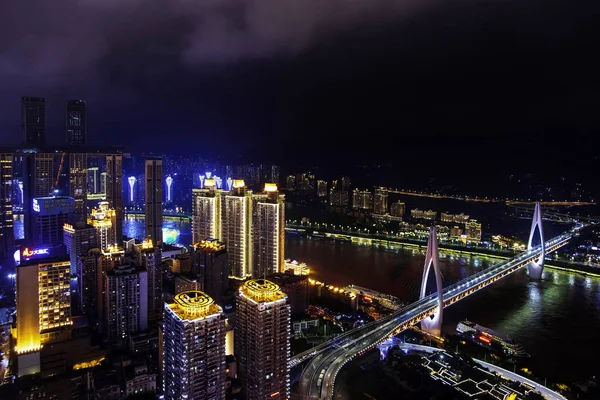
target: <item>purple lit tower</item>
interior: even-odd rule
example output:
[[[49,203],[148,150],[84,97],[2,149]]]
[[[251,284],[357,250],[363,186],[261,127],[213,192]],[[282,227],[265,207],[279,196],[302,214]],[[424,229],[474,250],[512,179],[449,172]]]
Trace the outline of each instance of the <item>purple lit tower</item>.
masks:
[[[172,197],[171,192],[172,194],[172,187],[173,179],[170,175],[166,177],[167,193],[167,202],[171,202],[172,201]]]
[[[130,176],[128,179],[128,181],[130,189],[130,203],[133,204],[134,202],[134,188],[136,181],[136,180],[135,176]]]

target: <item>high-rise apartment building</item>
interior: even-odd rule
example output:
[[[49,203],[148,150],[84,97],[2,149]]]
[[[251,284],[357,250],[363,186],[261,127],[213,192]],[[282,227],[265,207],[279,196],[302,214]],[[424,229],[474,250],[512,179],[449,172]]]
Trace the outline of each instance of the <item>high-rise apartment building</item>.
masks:
[[[280,290],[279,286],[265,279],[248,280],[240,287],[236,301],[235,352],[238,362],[238,375],[241,381],[243,394],[247,400],[282,399],[288,399],[290,395],[290,379],[288,362],[290,358],[290,307],[287,302],[287,296]]]
[[[85,254],[79,255],[77,258],[76,270],[77,280],[77,294],[79,307],[84,314],[96,318],[98,317],[98,280],[99,270],[102,264],[102,253],[100,249],[96,248],[90,250]]]
[[[46,112],[46,102],[44,98],[28,97],[22,97],[22,129],[25,145],[31,147],[40,148],[45,146]]]
[[[482,224],[477,221],[478,220],[472,219],[465,223],[465,232],[468,241],[472,241],[477,242],[481,241],[482,232],[481,225]]]
[[[375,214],[384,215],[388,213],[388,191],[384,188],[379,187],[375,189],[373,205],[373,213]]]
[[[373,208],[373,197],[372,193],[368,190],[362,191],[356,188],[352,193],[352,207],[355,209],[365,210],[369,210]]]
[[[72,224],[79,227],[85,226],[87,218],[87,197],[88,187],[87,180],[88,176],[87,165],[87,153],[69,153],[69,188],[70,196],[74,198],[75,204],[75,211]]]
[[[255,278],[263,278],[274,273],[284,272],[284,249],[285,227],[284,208],[285,204],[283,195],[279,195],[277,185],[273,183],[266,183],[264,189],[264,193],[252,195],[252,229],[251,233],[252,253],[252,276]]]
[[[88,224],[92,226],[97,230],[98,244],[99,248],[104,249],[116,245],[116,213],[114,209],[110,209],[108,202],[100,202],[98,209],[94,208],[91,212],[90,218],[88,218]]]
[[[116,246],[111,246],[102,250],[97,268],[97,292],[96,296],[97,302],[97,314],[101,319],[105,314],[105,310],[106,306],[105,297],[106,290],[105,281],[106,274],[122,264],[124,256],[124,249]]]
[[[104,328],[105,337],[111,341],[125,340],[127,336],[147,329],[148,325],[148,315],[147,272],[139,267],[125,265],[106,272],[105,279],[105,310],[104,319],[105,323]]]
[[[162,242],[162,197],[163,193],[162,186],[162,160],[155,158],[145,160],[145,212],[146,238],[149,238],[155,246],[159,246]]]
[[[203,291],[212,298],[214,299],[217,304],[221,304],[222,297],[226,293],[228,286],[229,269],[227,251],[226,246],[215,239],[207,239],[190,246],[193,268],[194,272],[198,275],[202,277],[203,285]]]
[[[205,293],[198,291],[186,291],[175,295],[172,304],[164,303],[163,322],[163,354],[163,391],[165,400],[178,400],[182,399],[197,400],[225,400],[225,345],[226,327],[221,308],[215,304],[213,299]]]
[[[98,167],[88,167],[87,170],[88,192],[88,193],[93,194],[101,193],[100,188],[99,180],[100,176],[99,177]]]
[[[207,238],[220,238],[221,234],[221,190],[218,190],[212,179],[205,179],[204,189],[192,189],[192,239],[193,243],[198,243]]]
[[[161,254],[160,247],[155,247],[151,241],[147,239],[142,242],[142,244],[136,247],[140,257],[140,264],[147,272],[147,292],[148,298],[147,302],[148,318],[149,321],[154,321],[159,320],[162,312],[162,307],[163,303],[162,298],[162,281]]]
[[[71,271],[76,271],[78,257],[87,255],[89,251],[94,248],[98,248],[98,240],[97,231],[95,227],[87,225],[82,227],[75,227],[69,224],[64,224],[63,229],[64,233],[63,237],[63,241],[70,258]]]
[[[66,138],[68,146],[85,146],[87,142],[87,120],[86,105],[85,101],[79,100],[70,100],[66,102],[66,132],[67,136]]]
[[[63,243],[64,236],[63,229],[64,225],[68,222],[75,210],[75,203],[73,198],[66,196],[57,196],[53,197],[44,197],[34,198],[32,203],[34,224],[32,236],[30,242],[36,244],[52,244]]]
[[[105,187],[106,199],[108,202],[109,208],[113,209],[115,213],[115,222],[114,227],[115,239],[119,244],[122,239],[123,208],[122,195],[122,154],[108,154],[106,157],[106,175],[104,187]]]
[[[391,216],[400,218],[404,217],[406,207],[404,202],[398,201],[397,201],[392,204],[390,208],[390,212]]]
[[[0,153],[0,262],[3,262],[11,257],[14,251],[14,236],[12,203],[13,191],[13,153]]]
[[[251,224],[250,217],[252,203],[251,200],[251,192],[248,191],[243,180],[234,180],[233,185],[233,191],[226,193],[222,193],[221,200],[222,213],[221,218],[221,240],[227,247],[231,272],[231,276],[238,279],[243,279],[251,274],[251,245],[250,240]]]
[[[320,198],[325,198],[327,197],[328,189],[327,191],[328,186],[326,181],[324,180],[318,180],[317,183],[317,196]]]

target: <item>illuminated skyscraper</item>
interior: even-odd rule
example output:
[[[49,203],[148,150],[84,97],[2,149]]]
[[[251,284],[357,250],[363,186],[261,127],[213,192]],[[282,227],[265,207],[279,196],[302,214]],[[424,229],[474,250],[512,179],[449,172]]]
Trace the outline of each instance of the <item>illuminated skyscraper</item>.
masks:
[[[101,250],[116,245],[116,234],[115,230],[116,220],[116,213],[114,209],[109,209],[109,202],[100,202],[98,209],[93,209],[87,223],[97,229],[98,246]]]
[[[217,304],[221,304],[222,297],[226,293],[228,286],[229,267],[226,246],[215,239],[208,239],[195,244],[190,247],[192,259],[193,269],[196,274],[202,277],[203,285],[203,291],[216,301]]]
[[[317,194],[319,198],[326,198],[328,193],[327,188],[328,186],[326,181],[324,180],[318,180],[317,183]]]
[[[88,251],[87,254],[82,254],[77,257],[76,272],[78,287],[78,300],[81,311],[85,314],[97,318],[98,306],[98,269],[101,268],[102,258],[102,253],[100,249],[95,248]]]
[[[288,364],[290,357],[290,307],[287,302],[287,296],[280,290],[279,286],[267,280],[258,279],[245,282],[240,288],[236,300],[235,351],[238,362],[238,375],[241,381],[243,392],[247,400],[282,399],[290,399],[290,372]]]
[[[148,320],[153,321],[159,320],[161,315],[163,302],[162,299],[162,281],[161,258],[161,252],[159,247],[154,247],[150,240],[145,240],[141,245],[136,246],[140,256],[140,263],[147,272],[147,294],[148,298],[147,302]]]
[[[266,183],[264,193],[252,195],[252,230],[251,234],[252,252],[252,276],[255,278],[263,278],[274,273],[284,272],[284,247],[285,227],[284,208],[285,204],[283,195],[279,195],[277,185],[273,183]]]
[[[19,376],[40,372],[39,356],[38,352],[43,345],[70,339],[71,335],[70,272],[70,264],[68,260],[48,259],[34,259],[23,261],[17,268],[17,352],[19,356]]]
[[[69,224],[65,224],[63,227],[64,234],[63,235],[63,242],[69,255],[71,270],[76,272],[77,268],[77,263],[78,257],[87,255],[90,250],[98,247],[98,240],[97,231],[95,227],[88,225],[81,227],[75,227]]]
[[[165,400],[225,400],[225,343],[226,329],[221,307],[217,306],[212,298],[203,292],[197,291],[189,291],[176,294],[172,304],[165,303],[163,314],[163,354],[163,391]]]
[[[40,148],[45,146],[46,110],[46,103],[44,98],[26,97],[22,97],[22,128],[25,144],[26,146]],[[48,193],[43,194],[47,195]]]
[[[405,213],[405,203],[400,201],[396,201],[398,202],[394,202],[391,206],[390,214],[395,217],[403,217]]]
[[[63,231],[63,227],[69,220],[75,209],[75,203],[73,198],[65,196],[57,196],[55,197],[44,197],[34,198],[32,202],[34,223],[33,235],[30,239],[30,242],[36,244],[52,244],[63,243],[64,236]]]
[[[115,240],[119,242],[122,240],[123,207],[122,196],[122,154],[108,154],[106,157],[106,177],[105,181],[106,199],[109,203],[109,207],[115,211],[115,225],[114,223]]]
[[[384,215],[388,213],[388,191],[384,188],[379,187],[375,189],[373,208],[373,213],[375,214]]]
[[[167,189],[167,201],[169,204],[172,200],[172,189],[173,179],[170,175],[164,180],[166,181]]]
[[[105,326],[104,330],[105,336],[108,340],[124,340],[128,335],[148,329],[148,315],[147,272],[138,267],[125,265],[106,272],[105,279],[105,314],[104,316]]]
[[[88,193],[93,194],[100,193],[99,176],[98,171],[98,167],[90,167],[87,169],[88,173]]]
[[[150,239],[156,247],[162,244],[162,168],[162,159],[152,158],[145,161],[145,213],[146,237]]]
[[[465,233],[467,236],[467,240],[477,242],[481,241],[482,230],[481,227],[481,223],[474,219],[471,219],[465,223]]]
[[[11,256],[14,251],[13,213],[12,211],[13,181],[13,154],[9,153],[0,153],[0,264]]]
[[[192,239],[193,243],[198,243],[207,238],[219,238],[221,234],[221,191],[217,190],[213,181],[209,179],[205,181],[205,189],[192,189]]]
[[[87,179],[88,175],[87,168],[87,153],[69,153],[69,188],[70,196],[74,198],[75,204],[75,211],[73,220],[73,224],[78,227],[85,226],[87,218]]]
[[[131,176],[128,178],[129,188],[129,194],[130,192],[129,200],[130,204],[134,204],[134,188],[136,181],[136,180],[135,176]]]
[[[106,302],[105,294],[106,292],[105,279],[107,272],[114,270],[116,268],[122,264],[124,256],[124,250],[119,247],[111,247],[113,246],[101,250],[101,254],[97,268],[97,292],[96,296],[98,309],[96,314],[101,317],[105,316]],[[102,329],[105,329],[104,325]]]
[[[85,101],[79,100],[69,100],[66,104],[66,122],[67,144],[70,146],[82,146],[86,145],[87,139],[87,122],[86,105]]]
[[[233,191],[222,195],[221,200],[222,213],[221,220],[221,240],[227,247],[232,278],[243,279],[251,274],[251,245],[250,241],[251,225],[250,217],[252,203],[251,202],[251,194],[247,189],[243,180],[234,180],[233,187]]]

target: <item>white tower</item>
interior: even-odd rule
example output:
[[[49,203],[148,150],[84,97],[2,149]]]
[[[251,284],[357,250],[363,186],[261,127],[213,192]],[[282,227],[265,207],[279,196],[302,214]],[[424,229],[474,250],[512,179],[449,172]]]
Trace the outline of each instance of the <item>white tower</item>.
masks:
[[[539,233],[540,238],[541,252],[541,257],[531,262],[528,266],[528,275],[533,279],[537,280],[541,279],[544,265],[544,260],[546,252],[542,224],[542,220],[541,207],[539,202],[536,202],[534,210],[532,223],[530,235],[528,243],[528,249],[531,249],[533,246],[533,240],[536,229],[536,226]]]
[[[205,175],[201,174],[199,176],[200,184],[200,188],[204,188]]]
[[[134,186],[136,182],[136,180],[135,176],[131,176],[128,178],[128,182],[130,187],[130,202],[133,203],[134,201]]]
[[[434,270],[438,301],[438,306],[436,311],[430,316],[425,317],[421,322],[421,326],[422,330],[429,333],[437,336],[441,335],[442,320],[444,303],[443,302],[443,292],[441,272],[439,267],[438,254],[438,246],[435,226],[431,226],[428,243],[423,275],[420,294],[420,299],[426,298],[426,289],[429,273],[432,266]]]
[[[166,177],[167,191],[167,202],[171,202],[171,188],[173,181],[172,177],[170,175]]]

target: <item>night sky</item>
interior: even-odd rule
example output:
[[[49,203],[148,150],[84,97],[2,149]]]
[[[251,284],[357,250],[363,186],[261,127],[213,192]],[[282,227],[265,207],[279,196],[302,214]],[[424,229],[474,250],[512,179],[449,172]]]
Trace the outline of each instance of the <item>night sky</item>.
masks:
[[[88,135],[91,143],[122,144],[135,151],[179,151],[189,153],[320,160],[435,157],[450,149],[462,160],[467,152],[503,157],[522,142],[529,146],[517,155],[523,160],[536,144],[551,142],[555,152],[580,145],[574,138],[595,137],[599,129],[600,66],[597,60],[600,8],[599,2],[563,0],[530,1],[352,0],[5,0],[0,7],[0,141],[7,144],[20,142],[20,96],[45,96],[48,100],[48,137],[53,144],[64,141],[64,101],[68,98],[81,98],[88,102]]]

